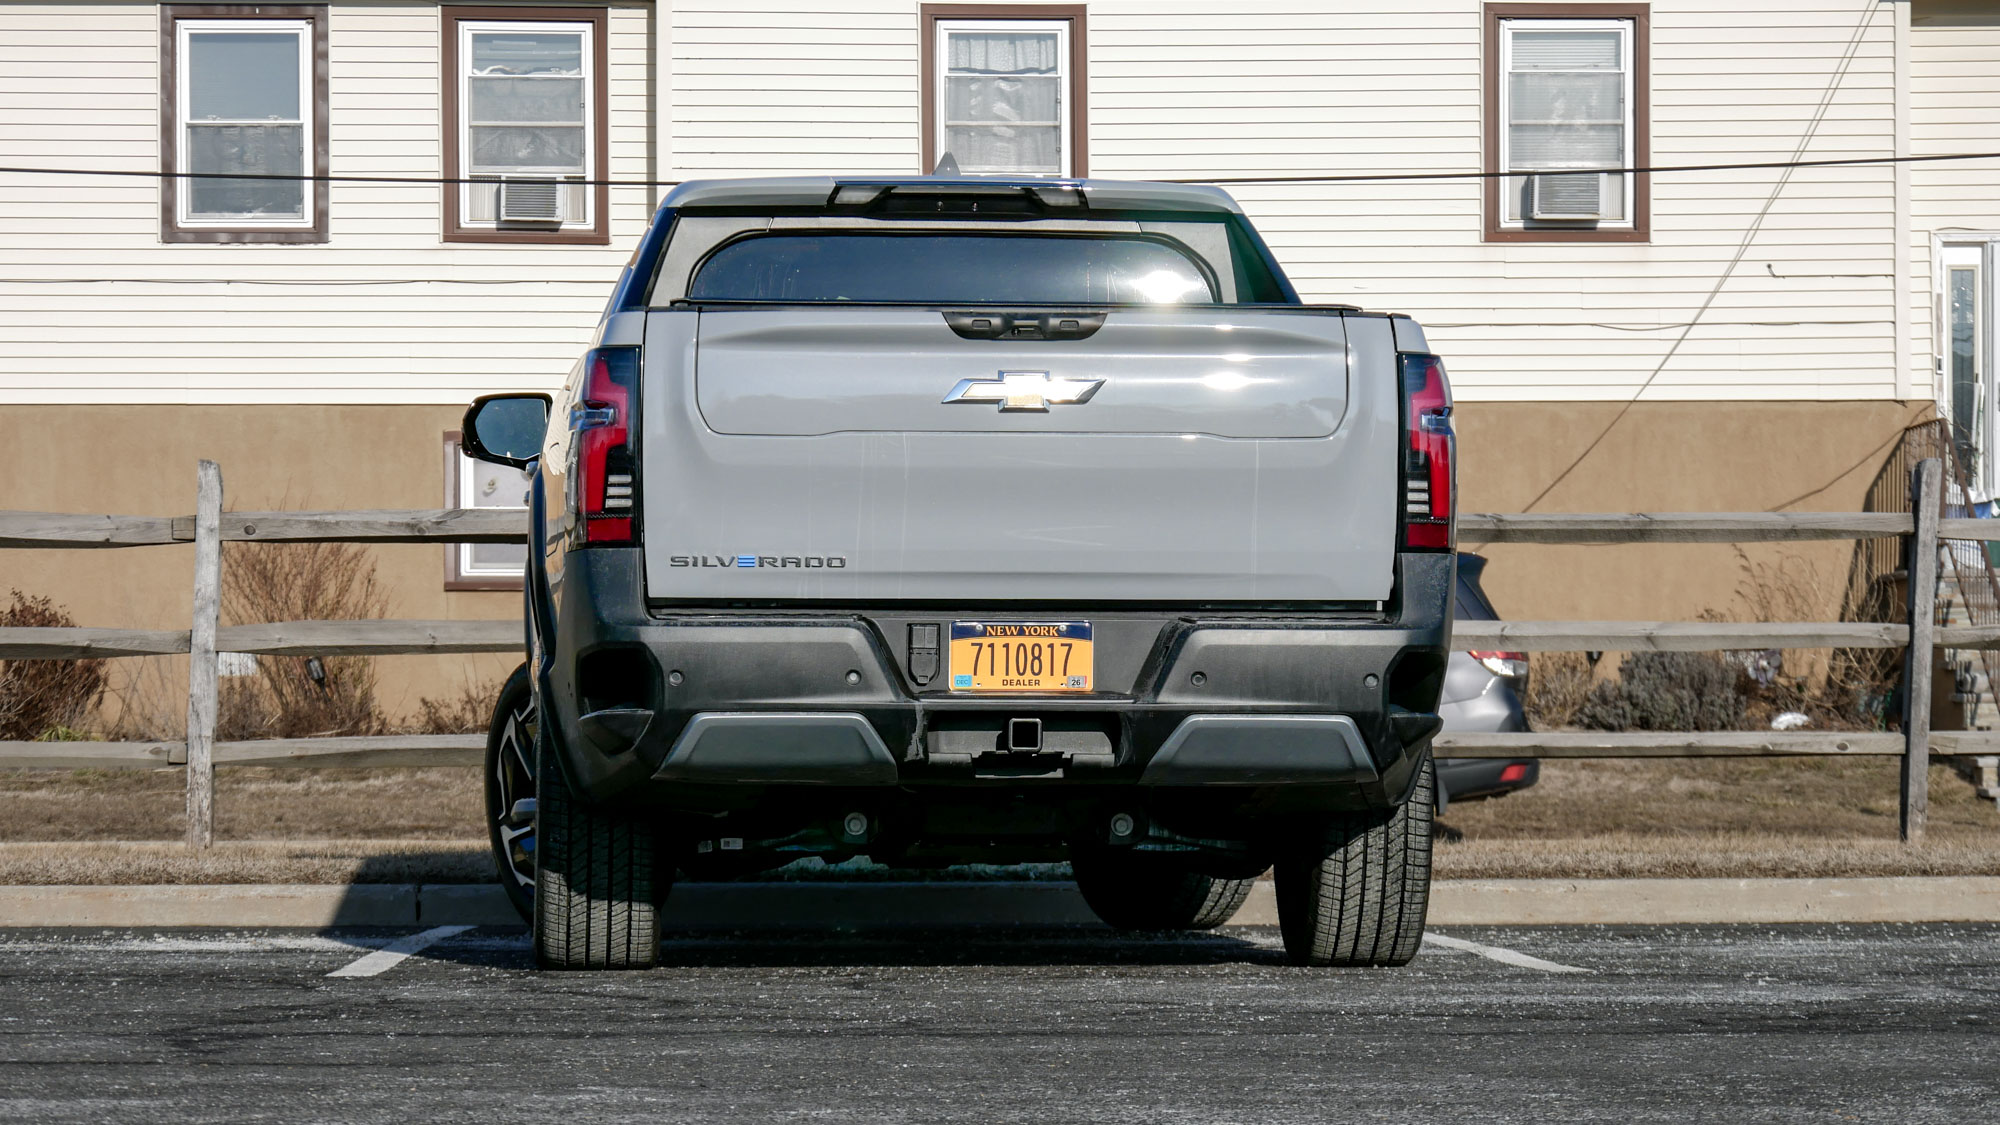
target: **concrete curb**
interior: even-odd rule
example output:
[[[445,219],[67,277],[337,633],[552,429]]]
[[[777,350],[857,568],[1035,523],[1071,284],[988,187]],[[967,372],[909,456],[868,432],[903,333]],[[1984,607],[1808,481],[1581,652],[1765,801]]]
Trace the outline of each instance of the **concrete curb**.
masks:
[[[2000,922],[2000,877],[1899,877],[1828,879],[1449,880],[1434,884],[1429,922],[1444,925],[1946,922]],[[0,886],[0,927],[282,927],[465,925],[519,925],[520,921],[498,886],[452,884],[303,885]],[[671,933],[749,928],[824,927],[856,929],[964,925],[1070,925],[1096,922],[1072,883],[783,883],[687,884],[674,888],[663,922]],[[1261,881],[1229,926],[1277,924],[1272,884]]]

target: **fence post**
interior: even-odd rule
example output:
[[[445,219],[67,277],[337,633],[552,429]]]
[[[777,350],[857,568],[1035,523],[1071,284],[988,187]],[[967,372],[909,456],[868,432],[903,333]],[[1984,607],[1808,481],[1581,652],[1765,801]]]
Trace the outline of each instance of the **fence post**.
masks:
[[[1906,740],[1901,781],[1900,837],[1906,842],[1919,842],[1924,836],[1927,818],[1930,721],[1935,660],[1936,616],[1942,464],[1935,458],[1921,461],[1912,472],[1911,507],[1915,523],[1906,550],[1909,640],[1905,659],[1903,728]]]
[[[189,849],[200,853],[212,844],[214,791],[212,751],[218,712],[218,662],[216,647],[220,591],[220,519],[224,489],[218,464],[203,459],[198,465],[198,490],[195,520],[195,572],[189,654],[189,691],[187,715],[186,838]]]

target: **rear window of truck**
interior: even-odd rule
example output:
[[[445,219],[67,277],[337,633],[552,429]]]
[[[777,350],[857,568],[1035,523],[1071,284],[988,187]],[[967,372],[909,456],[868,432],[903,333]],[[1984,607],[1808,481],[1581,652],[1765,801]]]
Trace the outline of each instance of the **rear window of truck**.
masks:
[[[1196,258],[1163,238],[1015,233],[962,234],[843,231],[760,234],[724,244],[700,265],[687,287],[690,300],[800,303],[1151,305],[1218,303],[1217,282]]]

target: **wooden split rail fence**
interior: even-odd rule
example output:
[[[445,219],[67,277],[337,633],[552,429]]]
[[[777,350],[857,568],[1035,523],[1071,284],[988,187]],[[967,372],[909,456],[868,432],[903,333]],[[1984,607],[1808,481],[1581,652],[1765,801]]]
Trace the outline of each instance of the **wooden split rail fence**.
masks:
[[[523,543],[523,517],[517,512],[460,509],[308,512],[223,512],[221,472],[211,461],[199,464],[196,514],[188,518],[0,512],[0,548],[83,549],[193,544],[197,557],[193,619],[188,630],[85,628],[0,628],[0,659],[68,659],[190,654],[189,735],[185,742],[0,742],[0,768],[184,768],[187,772],[189,846],[204,849],[211,838],[213,768],[218,765],[373,766],[477,765],[484,749],[483,735],[333,737],[234,742],[215,742],[218,653],[307,656],[520,652],[524,642],[519,621],[299,621],[218,628],[222,542]],[[1938,647],[1962,650],[2000,649],[2000,626],[1938,627],[1936,571],[1940,539],[2000,541],[2000,520],[1941,519],[1941,466],[1936,460],[1922,462],[1911,475],[1914,513],[1769,513],[1465,515],[1458,526],[1462,545],[1716,543],[1902,538],[1910,575],[1907,617],[1901,622],[1728,623],[1623,621],[1465,621],[1454,627],[1455,646],[1524,651],[1701,651],[1825,648],[1905,650],[1902,732],[1707,732],[1450,734],[1438,736],[1437,752],[1455,758],[1664,758],[1774,756],[1899,756],[1903,759],[1902,830],[1905,840],[1922,838],[1927,806],[1927,767],[1931,756],[2000,754],[2000,733],[1929,730],[1932,660],[1908,657]]]

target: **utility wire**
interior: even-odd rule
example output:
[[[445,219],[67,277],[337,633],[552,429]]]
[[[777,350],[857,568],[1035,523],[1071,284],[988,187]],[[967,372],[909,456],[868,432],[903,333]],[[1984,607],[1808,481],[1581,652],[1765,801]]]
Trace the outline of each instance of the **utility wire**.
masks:
[[[1520,176],[1592,174],[1661,175],[1722,171],[1791,170],[1807,168],[1857,167],[1993,159],[2000,159],[2000,150],[1920,155],[1728,162],[1564,169],[1560,172],[1490,171],[1433,172],[1401,171],[1375,173],[1155,178],[1152,182],[1187,184],[1289,184],[1448,180],[1488,180]],[[496,180],[452,177],[333,174],[328,175],[188,172],[141,169],[102,169],[0,165],[0,173],[187,180],[209,180],[424,185],[493,185]],[[636,187],[653,188],[679,186],[685,180],[567,179],[563,183],[578,186]],[[979,182],[980,177],[966,177],[969,183]]]
[[[1793,160],[1768,165],[1783,168],[1761,208],[1747,226],[1731,259],[1726,263],[1707,295],[1650,373],[1591,442],[1520,510],[1530,513],[1580,467],[1630,413],[1640,399],[1666,369],[1721,294],[1733,274],[1745,258],[1797,168],[1817,165],[1800,159],[1812,142],[1832,105],[1873,20],[1879,0],[1862,0],[1862,13],[1818,103],[1794,149]]]

